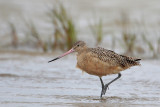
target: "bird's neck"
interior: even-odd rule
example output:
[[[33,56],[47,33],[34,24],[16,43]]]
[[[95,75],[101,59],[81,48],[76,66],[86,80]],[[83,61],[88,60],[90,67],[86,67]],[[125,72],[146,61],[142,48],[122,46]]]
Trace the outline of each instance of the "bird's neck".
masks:
[[[77,51],[78,53],[79,54],[89,49],[87,48],[89,47],[85,46],[83,48]]]

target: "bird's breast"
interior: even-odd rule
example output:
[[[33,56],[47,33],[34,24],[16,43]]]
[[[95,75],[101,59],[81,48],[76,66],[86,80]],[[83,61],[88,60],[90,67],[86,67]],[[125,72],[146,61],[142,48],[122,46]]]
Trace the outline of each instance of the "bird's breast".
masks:
[[[108,65],[110,64],[102,61],[91,53],[89,52],[87,53],[82,53],[77,55],[77,67],[81,69],[83,71],[87,72],[88,74],[100,76],[104,76],[110,74],[118,73],[120,71],[115,69],[117,69],[117,67],[112,66]]]

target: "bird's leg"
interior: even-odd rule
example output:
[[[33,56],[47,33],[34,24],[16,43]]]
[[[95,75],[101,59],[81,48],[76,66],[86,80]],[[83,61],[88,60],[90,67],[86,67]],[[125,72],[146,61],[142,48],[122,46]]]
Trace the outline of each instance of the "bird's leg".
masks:
[[[102,79],[103,78],[99,77],[101,82],[102,88],[101,95],[100,96],[102,99],[102,94],[104,93],[102,93],[104,88],[104,84]]]
[[[105,95],[107,88],[109,89],[109,87],[108,86],[115,81],[121,77],[121,73],[118,73],[118,77],[117,77],[108,83],[104,85],[104,88],[102,92],[102,95]]]

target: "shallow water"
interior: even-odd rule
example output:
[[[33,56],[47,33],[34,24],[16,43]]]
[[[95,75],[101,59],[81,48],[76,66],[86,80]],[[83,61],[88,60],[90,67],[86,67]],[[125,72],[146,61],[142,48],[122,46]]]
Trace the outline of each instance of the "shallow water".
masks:
[[[45,106],[73,106],[88,107],[92,106],[101,107],[105,106],[114,107],[120,106],[124,107],[133,106],[146,106],[150,107],[153,106],[157,107],[160,106],[160,77],[159,79],[160,71],[160,65],[159,61],[142,61],[142,66],[138,67],[134,67],[128,70],[122,72],[122,77],[111,85],[107,91],[105,96],[101,100],[100,97],[101,85],[98,77],[86,74],[82,74],[80,70],[76,68],[76,56],[72,55],[65,57],[52,63],[46,63],[51,59],[56,56],[46,55],[28,55],[30,54],[23,55],[18,53],[14,54],[8,53],[0,53],[0,105],[3,106],[32,106],[36,107]],[[107,83],[118,75],[112,75],[110,76],[102,77],[106,84]]]

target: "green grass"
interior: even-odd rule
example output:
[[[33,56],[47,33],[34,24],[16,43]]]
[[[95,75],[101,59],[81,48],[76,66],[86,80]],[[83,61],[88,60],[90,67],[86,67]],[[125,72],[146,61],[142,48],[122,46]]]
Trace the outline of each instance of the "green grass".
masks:
[[[123,42],[126,49],[125,55],[126,54],[133,55],[133,52],[135,48],[136,40],[136,34],[129,33],[125,32],[123,32],[122,35]]]
[[[9,22],[8,24],[11,31],[10,36],[11,34],[11,45],[16,48],[17,46],[18,48],[18,43],[19,39],[17,33],[15,25],[13,23]]]
[[[151,51],[153,55],[152,58],[158,58],[160,55],[159,56],[160,52],[160,38],[156,39],[158,40],[154,42],[154,43],[148,39],[147,38],[145,35],[142,35],[142,38],[145,44],[148,46],[149,50],[150,51]],[[157,47],[156,47],[152,44],[156,43],[157,45]]]
[[[37,46],[42,49],[43,52],[47,52],[47,43],[40,38],[41,37],[35,26],[31,21],[29,25],[28,23],[29,26],[28,27],[30,33],[29,37],[30,36],[33,38],[31,40],[35,42],[36,46]]]
[[[58,3],[58,7],[56,8],[51,9],[47,14],[51,20],[51,22],[53,25],[55,29],[54,28],[54,32],[53,36],[54,38],[53,49],[54,49],[58,47],[62,49],[70,49],[77,40],[77,33],[75,25],[73,20],[72,19],[71,15],[69,15],[65,7],[60,3]]]
[[[98,23],[94,25],[92,25],[94,24],[90,25],[90,29],[92,33],[95,38],[96,42],[96,45],[99,45],[102,41],[104,36],[103,31],[103,23],[102,25],[103,21],[100,19]]]

